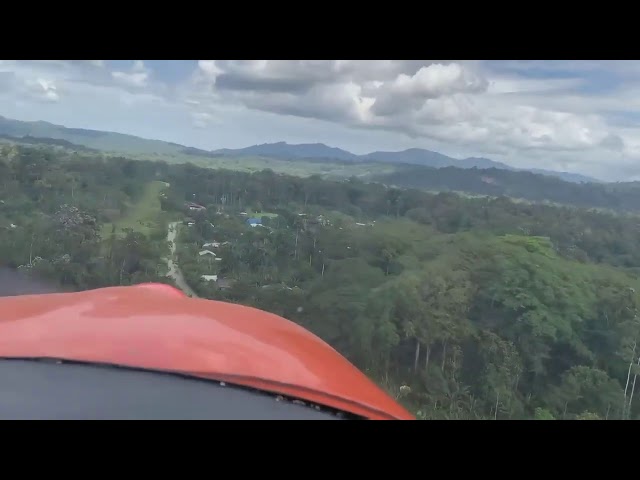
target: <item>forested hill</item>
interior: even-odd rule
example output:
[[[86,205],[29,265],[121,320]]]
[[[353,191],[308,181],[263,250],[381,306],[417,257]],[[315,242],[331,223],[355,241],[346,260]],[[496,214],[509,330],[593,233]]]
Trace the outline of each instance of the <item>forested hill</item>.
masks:
[[[376,163],[387,165],[396,165],[411,164],[439,168],[443,167],[470,168],[494,168],[517,171],[517,169],[506,164],[485,158],[474,157],[463,159],[456,159],[437,152],[415,148],[397,152],[386,152],[378,151],[363,155],[357,155],[348,151],[318,143],[293,145],[284,142],[256,145],[239,149],[224,149],[209,151],[165,141],[148,139],[120,133],[67,127],[42,121],[29,122],[16,120],[0,116],[0,135],[16,138],[27,137],[48,138],[69,142],[75,146],[81,146],[106,152],[117,152],[117,154],[162,156],[166,160],[184,157],[194,157],[202,159],[226,157],[238,158],[247,157],[255,157],[293,161],[302,163],[322,161],[327,164],[345,162],[353,164],[364,164],[366,173],[367,164]],[[569,182],[587,182],[596,180],[585,176],[573,173],[536,169],[527,170],[559,178]]]
[[[578,183],[566,182],[554,177],[527,172],[498,169],[462,169],[450,167],[436,169],[425,167],[404,165],[399,167],[392,173],[371,175],[369,180],[403,188],[417,188],[434,191],[456,191],[475,195],[504,196],[536,202],[547,202],[580,207],[606,209],[623,212],[640,212],[640,183]]]
[[[350,160],[339,160],[324,158],[277,160],[256,157],[226,158],[219,154],[191,148],[182,148],[183,157],[169,155],[165,158],[173,163],[185,163],[197,159],[200,166],[235,168],[242,170],[270,167],[282,172],[289,172],[301,175],[319,174],[326,178],[346,178],[353,174],[361,179],[406,188],[418,188],[430,191],[448,191],[464,193],[471,195],[507,196],[532,202],[552,203],[590,208],[596,208],[622,212],[640,212],[640,183],[623,183],[615,184],[566,182],[551,176],[522,171],[507,170],[500,168],[485,169],[448,167],[434,168],[403,164],[380,168],[383,164],[367,163],[355,163]],[[0,140],[25,145],[53,146],[66,149],[70,152],[83,152],[101,155],[101,151],[62,139],[27,136],[21,137],[0,133]],[[137,159],[149,157],[143,154]]]
[[[90,148],[83,145],[75,144],[66,140],[61,139],[44,137],[44,138],[27,135],[19,137],[0,133],[0,141],[9,141],[9,143],[16,143],[30,145],[35,145],[56,146],[75,151],[92,152],[96,153],[100,151],[98,150]]]
[[[483,169],[493,168],[517,171],[529,171],[545,175],[556,177],[569,182],[594,182],[598,180],[579,174],[539,169],[518,169],[504,163],[481,157],[473,157],[462,159],[456,159],[440,153],[418,148],[412,148],[401,151],[377,151],[361,155],[357,155],[344,150],[319,143],[311,144],[291,144],[284,142],[257,145],[238,149],[223,149],[212,151],[213,154],[238,157],[251,155],[283,159],[298,159],[335,160],[353,162],[379,162],[389,164],[417,165],[435,168],[453,167],[464,169],[474,168]]]
[[[315,177],[301,178],[263,171],[252,174],[121,158],[100,158],[79,153],[11,146],[0,148],[0,264],[71,290],[163,280],[167,221],[184,220],[177,243],[179,263],[189,283],[200,296],[251,305],[285,316],[319,335],[423,419],[638,419],[640,412],[635,393],[640,334],[640,221],[636,218],[574,208],[518,203],[505,198],[467,198],[454,194],[390,188],[354,180],[330,181]],[[184,201],[193,199],[207,208],[199,212],[184,211]],[[248,215],[262,219],[263,228],[253,228],[245,222]],[[207,242],[218,256],[198,254]]]
[[[63,140],[73,144],[103,151],[127,153],[129,154],[152,153],[174,154],[187,147],[169,142],[142,138],[136,136],[112,132],[75,128],[70,128],[42,121],[29,122],[16,120],[0,116],[0,134],[12,137],[25,137],[25,136]]]

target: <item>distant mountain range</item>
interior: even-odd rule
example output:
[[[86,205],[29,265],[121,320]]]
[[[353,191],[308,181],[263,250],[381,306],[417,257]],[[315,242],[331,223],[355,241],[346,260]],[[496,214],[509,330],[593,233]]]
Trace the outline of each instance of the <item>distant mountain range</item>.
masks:
[[[518,169],[503,163],[480,157],[472,157],[464,159],[456,159],[437,152],[415,148],[397,152],[390,152],[378,151],[362,155],[357,155],[344,150],[319,143],[313,144],[299,144],[295,145],[284,142],[278,142],[251,146],[238,149],[219,149],[209,153],[214,155],[237,156],[258,156],[282,159],[333,159],[351,162],[378,162],[398,164],[399,163],[426,166],[434,168],[442,168],[447,167],[489,169],[493,168],[514,171],[528,171],[534,173],[556,177],[569,182],[579,183],[586,182],[601,182],[594,178],[579,174],[538,169]]]
[[[55,144],[70,146],[74,145],[102,151],[135,154],[189,155],[205,157],[234,156],[249,156],[291,160],[300,159],[366,163],[371,162],[418,165],[436,168],[450,167],[487,169],[494,168],[513,171],[526,171],[559,178],[565,181],[577,183],[586,182],[599,182],[599,180],[578,174],[537,169],[519,169],[489,159],[472,157],[464,159],[457,159],[432,151],[414,148],[398,152],[386,152],[378,151],[363,155],[357,155],[348,151],[318,143],[293,145],[283,142],[258,145],[237,149],[222,149],[209,151],[164,141],[148,139],[126,134],[86,129],[70,128],[42,121],[28,122],[11,119],[0,116],[0,136],[7,138],[15,137],[31,143],[45,143],[46,139],[60,140]]]
[[[0,135],[19,138],[30,137],[41,139],[47,138],[60,140],[97,150],[113,152],[143,154],[148,153],[177,154],[187,147],[166,141],[146,139],[131,135],[95,130],[70,128],[42,121],[29,122],[16,120],[0,116]]]

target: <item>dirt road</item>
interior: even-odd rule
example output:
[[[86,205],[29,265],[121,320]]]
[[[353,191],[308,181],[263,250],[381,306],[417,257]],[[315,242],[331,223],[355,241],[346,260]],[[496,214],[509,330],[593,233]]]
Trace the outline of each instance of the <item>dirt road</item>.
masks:
[[[167,276],[171,277],[182,291],[191,297],[197,298],[196,294],[186,282],[180,269],[175,261],[175,254],[176,248],[175,241],[177,234],[179,222],[170,222],[168,228],[167,240],[170,244],[170,255],[167,259],[168,272]]]

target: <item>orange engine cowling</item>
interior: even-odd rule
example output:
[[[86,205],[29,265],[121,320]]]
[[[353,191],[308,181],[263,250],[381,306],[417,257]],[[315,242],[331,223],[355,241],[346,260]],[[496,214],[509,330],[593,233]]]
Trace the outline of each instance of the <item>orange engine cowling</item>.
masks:
[[[131,287],[112,287],[82,292],[4,297],[0,301],[0,388],[13,388],[13,398],[24,396],[23,401],[6,404],[0,394],[0,418],[312,418],[411,419],[415,418],[329,345],[302,327],[279,316],[249,307],[222,302],[189,298],[173,287],[162,284],[144,284]],[[51,398],[58,398],[59,405],[51,404]],[[38,398],[49,398],[48,402],[38,402]]]

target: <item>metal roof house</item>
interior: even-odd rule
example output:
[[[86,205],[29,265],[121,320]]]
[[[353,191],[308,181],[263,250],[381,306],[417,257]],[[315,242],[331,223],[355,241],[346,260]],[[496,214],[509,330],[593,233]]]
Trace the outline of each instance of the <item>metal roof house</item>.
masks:
[[[185,205],[189,210],[194,211],[203,211],[207,208],[199,204],[192,202],[186,202]]]

